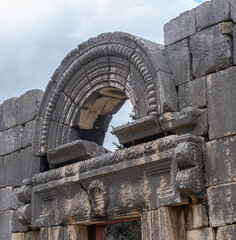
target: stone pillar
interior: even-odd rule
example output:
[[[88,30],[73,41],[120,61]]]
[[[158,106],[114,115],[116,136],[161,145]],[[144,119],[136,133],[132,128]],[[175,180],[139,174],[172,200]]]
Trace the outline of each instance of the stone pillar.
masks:
[[[147,212],[143,212],[142,217],[142,240],[178,240],[185,239],[185,224],[183,211],[179,208],[166,207],[162,207],[157,209],[148,211]]]

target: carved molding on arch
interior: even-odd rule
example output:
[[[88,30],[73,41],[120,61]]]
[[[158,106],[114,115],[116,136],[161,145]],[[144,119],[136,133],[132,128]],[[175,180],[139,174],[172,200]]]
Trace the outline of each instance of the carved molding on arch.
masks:
[[[89,108],[84,104],[93,93],[100,94],[101,89],[105,88],[116,89],[123,92],[131,101],[135,109],[137,117],[140,118],[150,115],[158,115],[166,111],[175,111],[177,104],[177,97],[173,79],[166,61],[162,53],[162,48],[159,44],[123,33],[108,33],[99,36],[79,45],[78,47],[69,53],[55,72],[47,88],[39,110],[34,144],[34,154],[38,156],[45,155],[48,149],[56,147],[76,139],[76,132],[74,128],[79,121],[81,114],[81,108],[84,111]],[[115,97],[116,103],[113,104],[121,107],[124,101]],[[108,115],[113,113],[108,112],[99,114],[107,119]],[[61,136],[54,135],[61,131]],[[104,97],[110,97],[105,94]]]

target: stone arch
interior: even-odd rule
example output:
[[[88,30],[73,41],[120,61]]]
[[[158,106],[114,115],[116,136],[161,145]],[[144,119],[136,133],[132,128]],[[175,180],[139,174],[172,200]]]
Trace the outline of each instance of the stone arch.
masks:
[[[168,65],[162,53],[162,45],[129,34],[118,32],[102,34],[83,43],[69,53],[63,60],[54,73],[47,87],[37,115],[37,121],[35,130],[34,145],[34,155],[39,156],[45,155],[48,150],[77,139],[82,139],[96,142],[101,145],[106,131],[113,114],[118,111],[128,97],[129,98],[135,110],[136,115],[138,119],[142,118],[149,115],[159,115],[164,112],[177,110],[177,96],[173,79]]]

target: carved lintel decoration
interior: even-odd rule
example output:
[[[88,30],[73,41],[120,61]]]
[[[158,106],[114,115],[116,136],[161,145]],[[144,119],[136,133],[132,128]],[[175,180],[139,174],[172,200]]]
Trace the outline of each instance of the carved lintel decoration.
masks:
[[[91,213],[93,218],[99,217],[103,217],[105,212],[105,206],[107,198],[107,191],[102,181],[94,180],[90,185],[88,189],[88,194],[92,207],[92,211]]]
[[[35,228],[43,226],[48,226],[66,224],[75,224],[94,223],[109,218],[119,218],[125,215],[134,216],[145,210],[155,209],[164,206],[184,205],[188,203],[190,197],[195,197],[201,200],[204,192],[203,155],[202,151],[203,147],[203,138],[190,134],[183,135],[171,135],[118,151],[106,154],[69,165],[38,174],[34,175],[32,179],[31,222],[32,226]]]
[[[23,182],[24,185],[19,188],[17,194],[17,196],[20,201],[24,203],[29,203],[31,200],[31,193],[32,183],[31,179],[25,179]]]
[[[192,196],[201,197],[200,193],[202,193],[204,189],[204,177],[202,169],[203,165],[203,157],[201,143],[195,142],[186,142],[182,143],[179,143],[174,152],[174,158],[177,163],[177,165],[180,170],[177,175],[176,178],[177,186],[180,193],[186,196]]]
[[[17,214],[18,216],[17,218],[19,222],[26,226],[31,226],[31,221],[30,223],[31,215],[31,205],[29,204],[27,204],[17,210]]]

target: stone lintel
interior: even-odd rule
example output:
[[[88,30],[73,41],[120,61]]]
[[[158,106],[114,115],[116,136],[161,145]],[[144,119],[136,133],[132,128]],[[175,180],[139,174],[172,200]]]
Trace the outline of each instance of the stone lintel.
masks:
[[[31,200],[31,219],[30,225],[35,228],[52,226],[64,224],[90,224],[123,217],[128,215],[133,217],[139,215],[144,211],[164,206],[184,205],[188,203],[188,197],[201,197],[204,190],[204,180],[202,170],[202,138],[191,134],[179,136],[173,135],[111,153],[104,154],[100,156],[55,169],[35,175],[32,179]],[[20,215],[24,217],[24,210]]]
[[[201,111],[191,107],[183,108],[180,112],[168,112],[163,114],[158,118],[157,116],[151,115],[126,124],[113,129],[113,133],[118,137],[120,143],[125,145],[134,144],[148,138],[159,134],[172,132],[173,133],[186,133],[194,128],[194,127],[198,122],[198,118],[201,114]]]
[[[79,161],[99,156],[100,155],[104,154],[108,151],[106,149],[100,146],[93,142],[91,142],[84,140],[77,140],[60,146],[56,148],[48,150],[47,153],[47,157],[48,161],[51,166],[51,167],[66,164],[77,161]]]

